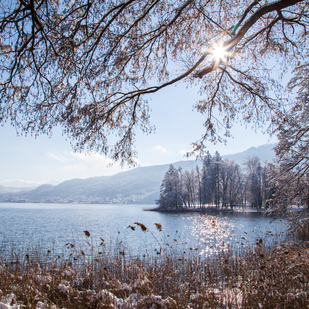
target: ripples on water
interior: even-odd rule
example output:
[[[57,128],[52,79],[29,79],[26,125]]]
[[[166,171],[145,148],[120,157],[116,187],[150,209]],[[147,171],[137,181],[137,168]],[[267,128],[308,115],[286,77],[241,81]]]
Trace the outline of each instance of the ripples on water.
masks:
[[[130,257],[155,255],[160,249],[183,255],[188,254],[197,254],[208,256],[226,248],[240,249],[255,244],[258,239],[262,238],[264,243],[279,242],[283,240],[288,226],[280,220],[274,221],[270,218],[260,213],[236,213],[206,214],[193,213],[171,214],[146,211],[142,210],[150,205],[104,205],[32,204],[5,204],[0,204],[0,240],[2,244],[0,250],[14,250],[24,252],[32,247],[44,250],[52,250],[58,254],[67,250],[64,244],[72,243],[78,247],[87,249],[87,241],[96,247],[100,246],[102,237],[105,241],[105,250],[110,254],[118,254],[123,251]],[[127,227],[135,222],[140,222],[146,225],[149,231],[143,232],[138,226],[134,231]],[[163,232],[158,231],[153,223],[162,223]],[[83,230],[87,230],[92,234],[89,239],[84,235]]]

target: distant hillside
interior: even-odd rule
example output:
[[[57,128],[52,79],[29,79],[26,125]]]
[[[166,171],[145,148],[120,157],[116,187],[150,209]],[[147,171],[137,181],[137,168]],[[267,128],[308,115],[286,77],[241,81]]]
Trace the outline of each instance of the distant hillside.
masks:
[[[29,191],[35,189],[35,187],[28,188],[22,187],[17,188],[15,187],[8,187],[1,185],[0,186],[0,195],[3,194],[7,193],[11,193],[14,192],[14,193],[18,192]]]
[[[19,179],[15,179],[5,183],[5,187],[3,181],[1,185],[0,183],[0,194],[1,192],[1,187],[9,188],[10,191],[17,191],[15,190],[21,191],[28,190],[32,190],[39,186],[40,185],[39,183],[31,182],[26,182]],[[57,185],[62,182],[59,181],[52,180],[46,183],[45,184]]]
[[[273,161],[275,158],[275,154],[273,150],[276,144],[267,144],[257,147],[252,147],[245,151],[239,153],[222,156],[223,159],[227,159],[235,161],[237,164],[242,165],[242,164],[247,157],[251,157],[255,156],[259,158],[261,161],[261,163],[265,162],[265,161],[269,163]]]
[[[153,166],[139,167],[111,176],[94,177],[86,179],[74,179],[65,181],[55,186],[48,184],[42,185],[33,190],[27,191],[11,191],[0,185],[0,202],[34,202],[57,203],[131,203],[154,204],[159,195],[160,186],[165,173],[168,169],[170,164]],[[274,157],[274,153],[271,149],[275,146],[273,144],[250,148],[246,151],[240,153],[224,156],[223,159],[233,160],[241,165],[245,158],[249,157],[258,156],[261,160],[270,162]],[[190,160],[172,163],[176,168],[180,167],[184,170],[190,170],[198,165],[202,165],[201,161]]]

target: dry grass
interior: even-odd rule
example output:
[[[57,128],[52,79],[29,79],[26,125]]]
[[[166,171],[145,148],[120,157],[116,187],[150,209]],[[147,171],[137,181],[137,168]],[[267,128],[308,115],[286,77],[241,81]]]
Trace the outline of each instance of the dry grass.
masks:
[[[265,248],[262,241],[258,241],[255,247],[236,253],[229,250],[220,252],[218,255],[203,259],[197,255],[189,255],[185,258],[171,254],[159,254],[155,257],[135,258],[126,257],[121,251],[115,256],[108,256],[104,250],[104,239],[98,247],[89,242],[86,250],[77,249],[75,244],[67,243],[68,258],[60,257],[51,257],[51,252],[43,253],[31,253],[21,256],[12,252],[10,257],[3,258],[0,267],[0,297],[2,304],[13,305],[29,308],[174,308],[309,308],[309,291],[308,287],[309,269],[309,250],[306,242],[296,245],[282,244],[269,249]]]

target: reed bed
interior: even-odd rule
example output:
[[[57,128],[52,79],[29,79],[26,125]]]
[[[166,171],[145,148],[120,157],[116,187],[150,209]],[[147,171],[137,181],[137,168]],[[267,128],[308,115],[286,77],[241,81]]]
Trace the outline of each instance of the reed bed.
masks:
[[[234,308],[309,308],[308,282],[309,274],[309,247],[307,241],[290,244],[276,244],[272,248],[264,246],[263,240],[259,239],[254,246],[236,252],[229,247],[221,249],[217,254],[208,257],[200,255],[194,250],[183,256],[175,254],[164,241],[157,241],[160,249],[155,255],[146,255],[138,258],[129,256],[121,245],[115,247],[114,254],[110,254],[103,239],[94,242],[89,231],[84,231],[85,243],[82,247],[72,243],[67,243],[62,254],[54,256],[52,251],[32,250],[26,253],[15,252],[13,247],[9,255],[0,255],[0,308],[10,309],[15,308],[75,308]],[[155,236],[144,224],[136,222],[132,228],[138,228]],[[157,223],[156,228],[163,233],[162,226]]]

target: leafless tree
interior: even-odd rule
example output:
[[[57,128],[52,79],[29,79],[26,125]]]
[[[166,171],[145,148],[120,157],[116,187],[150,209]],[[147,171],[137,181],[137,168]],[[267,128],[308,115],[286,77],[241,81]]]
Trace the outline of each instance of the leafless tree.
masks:
[[[309,94],[309,79],[308,77],[309,69],[308,65],[302,65],[295,70],[295,77],[290,81],[289,85],[290,91],[297,88],[298,94],[296,98],[295,103],[289,112],[284,115],[281,119],[277,119],[275,128],[279,141],[275,148],[277,161],[275,166],[273,166],[271,176],[272,184],[276,189],[276,196],[275,201],[280,211],[285,210],[291,205],[303,206],[308,212],[309,208],[309,157],[308,153],[309,145],[309,108],[308,104]]]
[[[251,206],[255,208],[261,208],[263,203],[262,195],[263,197],[262,188],[262,168],[260,163],[260,159],[257,157],[247,157],[243,164],[245,168],[245,173],[246,181],[245,179],[246,189],[245,187],[246,193],[246,198],[248,202],[250,202]]]
[[[76,150],[88,149],[101,152],[122,163],[134,163],[135,152],[134,147],[135,132],[138,128],[147,133],[153,130],[149,117],[148,96],[164,88],[181,81],[200,85],[201,100],[194,106],[205,116],[205,130],[200,139],[194,143],[192,153],[203,153],[206,140],[218,141],[230,134],[229,130],[235,119],[255,123],[267,119],[273,121],[281,117],[286,109],[282,86],[272,76],[271,60],[279,64],[280,74],[307,61],[308,2],[303,0],[241,0],[237,1],[215,0],[114,0],[110,1],[90,0],[86,1],[52,0],[0,0],[0,124],[8,121],[22,132],[34,134],[49,133],[59,124],[72,140]],[[220,118],[216,117],[215,111],[220,111]],[[218,131],[221,126],[224,130],[223,134]]]

